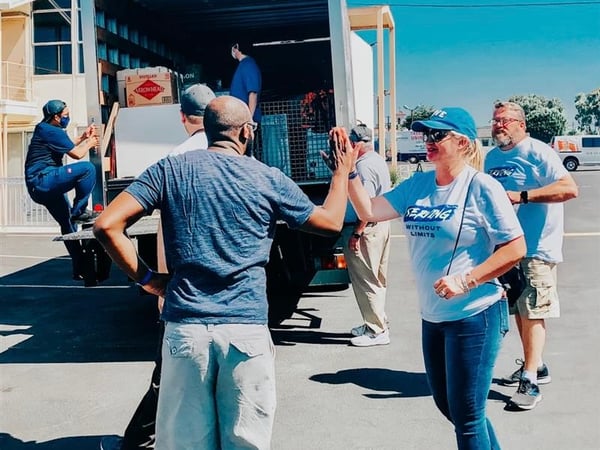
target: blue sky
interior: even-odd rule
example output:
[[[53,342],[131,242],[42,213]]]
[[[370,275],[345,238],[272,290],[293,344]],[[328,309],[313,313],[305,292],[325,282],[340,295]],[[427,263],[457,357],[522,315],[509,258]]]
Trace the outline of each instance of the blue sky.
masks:
[[[486,125],[491,116],[493,101],[520,94],[537,94],[550,98],[559,98],[564,105],[569,125],[574,121],[575,112],[574,101],[576,95],[581,92],[587,93],[600,87],[600,1],[536,0],[391,0],[387,1],[348,0],[348,6],[361,6],[383,4],[390,4],[396,27],[397,105],[461,106],[470,111],[479,126]],[[375,40],[373,32],[360,32],[369,43]],[[447,4],[469,6],[485,5],[489,7],[438,7]],[[517,7],[508,5],[527,5]]]

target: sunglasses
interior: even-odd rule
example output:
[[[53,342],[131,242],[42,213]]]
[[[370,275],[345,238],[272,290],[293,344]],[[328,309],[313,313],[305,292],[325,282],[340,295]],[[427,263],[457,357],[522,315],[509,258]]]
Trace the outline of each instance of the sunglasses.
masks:
[[[434,130],[430,129],[423,132],[423,141],[427,143],[427,142],[432,143],[438,143],[443,140],[450,134],[451,130]]]

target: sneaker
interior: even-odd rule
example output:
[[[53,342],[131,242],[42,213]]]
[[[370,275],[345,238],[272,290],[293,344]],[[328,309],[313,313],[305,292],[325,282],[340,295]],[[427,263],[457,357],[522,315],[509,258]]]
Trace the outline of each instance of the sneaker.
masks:
[[[524,367],[524,361],[521,359],[516,359],[515,363],[521,366],[510,375],[500,379],[501,383],[506,386],[517,386],[521,379]],[[548,365],[544,364],[537,369],[537,381],[538,385],[547,384],[551,382],[551,377],[547,366]]]
[[[380,345],[386,345],[390,343],[389,331],[387,330],[377,334],[370,331],[366,331],[363,335],[355,337],[350,340],[351,345],[361,347],[366,347]]]
[[[367,332],[368,330],[368,328],[366,324],[365,324],[358,326],[351,329],[351,335],[356,337],[361,336]]]
[[[533,384],[528,378],[522,378],[516,393],[511,397],[510,402],[519,409],[530,410],[534,408],[542,399],[542,395],[537,384]]]
[[[75,216],[71,216],[71,221],[74,222],[90,222],[97,218],[99,215],[99,213],[86,209],[81,213]]]
[[[100,446],[100,450],[121,450],[123,441],[123,438],[118,436],[106,436],[101,439]]]

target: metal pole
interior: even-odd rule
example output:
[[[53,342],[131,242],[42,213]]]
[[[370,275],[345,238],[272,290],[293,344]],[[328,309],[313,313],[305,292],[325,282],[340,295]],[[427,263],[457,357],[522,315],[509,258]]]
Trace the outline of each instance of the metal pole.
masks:
[[[81,1],[81,23],[83,42],[84,42],[83,51],[85,78],[85,86],[88,124],[95,123],[100,134],[100,141],[102,141],[102,120],[99,94],[100,78],[97,54],[97,41],[95,19],[95,4],[94,0]],[[96,169],[96,183],[92,193],[92,203],[94,209],[103,208],[106,203],[105,192],[105,183],[103,165],[103,155],[99,153],[98,149],[90,150],[90,160],[94,165]]]

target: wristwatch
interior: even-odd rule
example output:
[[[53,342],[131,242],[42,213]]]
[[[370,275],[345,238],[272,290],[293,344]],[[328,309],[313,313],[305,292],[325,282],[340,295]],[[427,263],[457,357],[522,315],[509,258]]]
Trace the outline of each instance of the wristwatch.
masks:
[[[529,202],[528,195],[528,191],[521,191],[520,195],[521,201],[521,203],[526,204]]]

